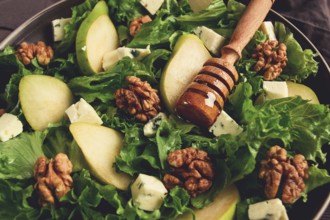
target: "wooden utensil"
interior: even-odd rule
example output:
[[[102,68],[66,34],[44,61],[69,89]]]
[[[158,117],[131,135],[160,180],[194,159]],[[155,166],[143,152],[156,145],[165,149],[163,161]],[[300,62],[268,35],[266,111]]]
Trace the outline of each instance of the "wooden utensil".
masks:
[[[212,125],[220,114],[224,106],[224,104],[233,87],[238,80],[239,76],[234,66],[235,62],[241,57],[241,53],[244,48],[252,38],[257,30],[261,25],[272,6],[275,0],[250,0],[248,5],[238,23],[228,45],[224,46],[221,50],[221,58],[211,58],[205,63],[202,69],[194,79],[192,83],[190,83],[185,91],[177,101],[175,110],[180,117],[198,125],[207,128]]]

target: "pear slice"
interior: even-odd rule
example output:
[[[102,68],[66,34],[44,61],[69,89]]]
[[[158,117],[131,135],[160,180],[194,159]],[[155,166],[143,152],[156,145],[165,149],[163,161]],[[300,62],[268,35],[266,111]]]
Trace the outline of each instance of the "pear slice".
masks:
[[[197,220],[202,220],[206,219],[211,220],[229,220],[234,219],[235,212],[236,208],[236,204],[240,201],[240,196],[238,191],[235,185],[230,185],[217,194],[212,203],[201,209],[195,210],[194,211],[196,219]],[[193,219],[191,214],[186,213],[183,215],[178,217],[176,220],[191,220]]]
[[[93,124],[82,122],[78,122],[71,124],[69,128],[75,140],[81,149],[84,156],[91,170],[91,173],[100,181],[107,184],[112,184],[117,188],[123,190],[127,190],[128,186],[131,181],[131,177],[125,173],[121,173],[117,172],[113,165],[115,161],[116,156],[119,154],[122,147],[122,135],[114,129],[95,124]]]
[[[162,74],[160,84],[160,89],[161,95],[168,110],[173,113],[175,106],[177,100],[201,69],[203,65],[211,56],[210,54],[203,44],[203,42],[196,36],[192,34],[184,34],[178,39],[176,43],[173,51],[172,56],[169,60]]]
[[[205,9],[211,4],[212,0],[188,0],[188,2],[193,12],[197,12],[201,11]]]
[[[302,99],[309,100],[309,103],[314,104],[320,104],[319,100],[317,96],[313,90],[307,86],[302,84],[288,81],[264,81],[263,86],[263,88],[264,92],[256,98],[255,104],[261,104],[267,100],[277,99],[281,98],[297,96],[300,96]]]
[[[107,5],[105,1],[99,1],[95,6],[91,12],[85,19],[82,23],[78,30],[76,40],[76,51],[78,64],[82,72],[87,75],[92,74],[98,73],[102,71],[102,65],[103,55],[107,52],[114,50],[118,47],[119,41],[117,32],[113,23],[108,15],[108,9]]]
[[[304,99],[306,100],[310,100],[309,103],[314,104],[318,104],[320,103],[318,98],[314,91],[309,87],[305,85],[297,83],[291,82],[287,82],[288,90],[288,95],[291,96],[300,96]]]
[[[19,98],[21,105],[23,113],[27,121],[33,129],[37,131],[41,131],[47,128],[49,123],[55,123],[60,121],[65,115],[65,111],[73,102],[73,96],[68,86],[62,81],[54,77],[45,75],[26,75],[20,80],[19,87]]]

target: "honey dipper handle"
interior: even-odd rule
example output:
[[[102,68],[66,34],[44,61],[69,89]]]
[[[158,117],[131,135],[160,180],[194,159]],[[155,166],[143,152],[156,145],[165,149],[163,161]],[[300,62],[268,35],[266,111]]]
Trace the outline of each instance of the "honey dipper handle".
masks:
[[[224,46],[221,50],[221,58],[233,65],[241,57],[241,53],[244,48],[252,38],[257,30],[261,25],[272,6],[275,0],[250,0],[248,5],[240,19],[235,29],[230,41],[228,45]]]

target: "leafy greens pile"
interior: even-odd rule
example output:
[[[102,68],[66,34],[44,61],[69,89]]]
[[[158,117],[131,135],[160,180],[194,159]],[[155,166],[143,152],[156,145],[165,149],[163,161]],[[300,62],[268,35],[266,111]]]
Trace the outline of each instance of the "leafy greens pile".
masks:
[[[239,136],[227,135],[212,137],[196,126],[181,121],[172,114],[167,120],[162,121],[155,137],[150,138],[143,136],[143,125],[116,108],[114,100],[114,90],[125,86],[125,76],[134,75],[148,81],[154,88],[158,88],[162,69],[171,55],[172,50],[177,38],[184,33],[192,31],[195,27],[203,25],[209,27],[229,39],[232,32],[245,6],[233,0],[229,0],[227,4],[220,0],[214,0],[208,8],[196,13],[192,12],[186,0],[166,0],[151,23],[144,24],[134,39],[128,34],[128,27],[131,20],[146,13],[138,0],[107,0],[111,18],[117,28],[121,44],[130,47],[142,47],[151,46],[152,53],[141,61],[124,58],[110,70],[99,75],[83,76],[78,67],[74,50],[75,36],[80,25],[96,4],[98,0],[86,0],[85,2],[72,8],[72,21],[65,26],[65,37],[63,41],[55,45],[55,59],[46,67],[39,66],[35,59],[29,67],[21,64],[15,55],[15,49],[10,46],[0,53],[0,74],[9,79],[1,98],[6,104],[7,111],[19,116],[24,123],[24,132],[16,138],[0,144],[0,219],[41,219],[45,218],[68,219],[171,219],[185,212],[192,212],[192,207],[201,208],[211,202],[215,194],[229,184],[236,183],[239,188],[242,184],[246,187],[241,193],[242,200],[237,209],[237,218],[246,220],[247,204],[254,202],[264,200],[263,189],[256,177],[258,164],[268,148],[275,144],[285,147],[289,153],[302,153],[311,164],[306,193],[322,185],[330,182],[330,177],[325,169],[320,169],[319,165],[325,164],[326,156],[321,147],[330,142],[330,112],[328,106],[311,104],[298,97],[292,97],[268,101],[261,105],[254,105],[253,100],[262,90],[262,77],[250,69],[255,62],[249,56],[255,45],[266,40],[266,36],[259,30],[243,52],[243,57],[235,66],[241,74],[240,81],[227,101],[226,110],[245,129]],[[216,179],[210,191],[192,199],[183,188],[176,188],[170,191],[161,208],[153,212],[146,212],[135,207],[132,202],[130,191],[123,192],[110,185],[102,185],[91,176],[84,161],[82,153],[68,130],[68,120],[52,125],[43,132],[34,132],[25,121],[18,98],[18,83],[23,76],[30,74],[42,74],[54,76],[66,82],[78,101],[81,96],[96,109],[106,126],[114,128],[124,134],[124,147],[115,161],[118,169],[133,176],[139,173],[153,175],[159,178],[168,170],[166,159],[168,153],[174,150],[192,146],[207,151],[214,160],[216,171]],[[74,166],[73,180],[73,189],[60,200],[66,205],[59,207],[47,206],[40,208],[37,203],[37,196],[33,189],[33,165],[39,156],[44,155],[51,159],[59,152],[63,152],[68,155]],[[279,41],[287,44],[289,63],[281,75],[281,79],[301,82],[309,76],[317,73],[318,65],[311,50],[303,50],[290,31],[281,22],[275,22],[275,28]]]

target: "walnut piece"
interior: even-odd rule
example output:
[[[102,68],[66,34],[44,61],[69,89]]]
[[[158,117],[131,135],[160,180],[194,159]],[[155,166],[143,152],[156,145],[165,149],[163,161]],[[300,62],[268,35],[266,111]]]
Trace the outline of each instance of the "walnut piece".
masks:
[[[55,205],[56,201],[65,195],[71,188],[73,181],[70,175],[73,167],[71,162],[68,158],[66,154],[58,153],[53,160],[52,158],[47,164],[47,158],[43,156],[39,157],[34,166],[34,177],[36,181],[34,187],[37,191],[39,195],[39,205],[43,206],[49,203]]]
[[[305,189],[305,185],[304,180],[308,179],[308,165],[303,155],[299,154],[295,155],[291,161],[287,155],[287,151],[279,146],[275,145],[269,149],[266,155],[266,159],[261,161],[261,168],[259,172],[259,178],[263,179],[266,183],[265,188],[265,194],[268,199],[275,198],[280,187],[282,183],[283,185],[282,199],[283,203],[291,204],[295,202],[301,195],[301,194]]]
[[[6,110],[2,108],[0,108],[0,118],[5,112],[6,114]]]
[[[154,117],[159,113],[161,109],[160,105],[160,101],[157,90],[153,89],[147,81],[142,81],[137,77],[133,76],[129,76],[125,79],[129,82],[128,88],[123,88],[116,90],[115,94],[116,102],[117,107],[126,111],[130,114],[135,116],[138,120],[145,123],[150,119]]]
[[[281,73],[283,69],[286,65],[288,60],[286,52],[287,48],[284,43],[280,43],[279,45],[278,41],[274,40],[269,40],[267,41],[256,46],[256,47],[252,55],[252,58],[257,59],[257,63],[255,64],[254,69],[257,72],[262,71],[264,80],[273,80],[277,78]]]
[[[22,42],[20,45],[17,49],[16,53],[19,60],[25,65],[26,65],[30,64],[33,58],[36,57],[39,64],[42,65],[48,65],[51,59],[53,58],[54,54],[53,49],[49,46],[47,46],[44,42],[40,41],[39,41],[35,44],[30,44],[26,42]]]
[[[130,35],[134,37],[138,32],[142,24],[147,23],[152,21],[153,20],[149,17],[151,16],[146,15],[144,16],[143,16],[133,19],[130,23],[129,32],[130,30]]]
[[[191,197],[195,197],[200,194],[210,189],[212,185],[214,177],[214,168],[208,156],[207,152],[193,148],[184,148],[186,149],[176,150],[170,153],[167,157],[167,161],[171,169],[171,173],[164,175],[163,181],[166,188],[170,190],[176,186],[184,187],[190,195]]]

